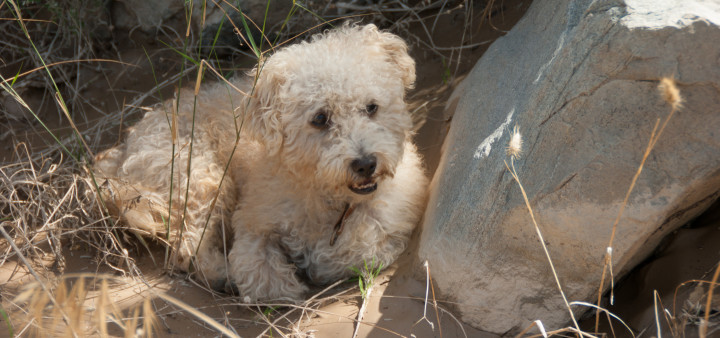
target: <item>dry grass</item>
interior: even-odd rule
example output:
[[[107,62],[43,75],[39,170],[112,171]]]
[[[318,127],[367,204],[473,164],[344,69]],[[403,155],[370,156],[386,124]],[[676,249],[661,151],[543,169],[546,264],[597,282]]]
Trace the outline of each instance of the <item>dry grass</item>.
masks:
[[[149,297],[140,304],[126,309],[120,309],[110,291],[110,284],[119,284],[125,282],[120,279],[108,276],[86,274],[84,275],[65,275],[58,281],[53,291],[49,292],[43,282],[38,281],[25,286],[22,292],[13,301],[23,312],[27,321],[23,327],[18,327],[18,336],[24,335],[54,337],[67,336],[80,337],[94,335],[105,337],[114,329],[107,324],[112,324],[116,331],[122,332],[127,337],[143,336],[151,338],[156,330],[157,320]]]
[[[193,30],[189,21],[184,28],[161,24],[157,31],[158,40],[171,42],[155,51],[146,52],[155,84],[150,90],[134,93],[129,100],[113,96],[115,110],[99,106],[83,93],[92,86],[104,85],[111,89],[127,70],[114,75],[105,70],[113,62],[131,69],[135,66],[125,60],[117,42],[110,39],[114,33],[102,3],[94,0],[36,1],[1,0],[0,7],[0,30],[5,33],[0,46],[0,93],[0,139],[15,146],[5,157],[13,160],[0,165],[0,224],[5,241],[0,241],[0,267],[18,263],[18,268],[10,274],[10,281],[19,278],[22,270],[29,271],[34,281],[17,293],[9,289],[0,290],[2,302],[1,313],[13,335],[60,336],[113,335],[152,336],[164,321],[151,299],[160,299],[196,317],[199,321],[228,336],[238,335],[228,329],[229,318],[213,318],[163,293],[153,293],[132,252],[149,250],[146,240],[125,229],[107,214],[97,192],[103,182],[95,182],[88,167],[94,152],[106,147],[108,141],[103,135],[116,134],[144,111],[143,104],[162,100],[163,88],[183,86],[188,75],[197,74],[196,88],[200,86],[202,69],[209,69],[221,80],[228,74],[228,64],[216,55],[202,55],[201,32]],[[226,13],[228,21],[239,33],[255,30],[274,34],[262,34],[256,42],[249,33],[243,35],[245,46],[252,46],[251,53],[235,48],[234,52],[258,59],[279,46],[349,18],[371,22],[404,35],[416,46],[442,57],[448,70],[454,65],[457,73],[463,51],[489,42],[472,43],[455,46],[442,45],[433,40],[438,18],[461,12],[467,24],[473,21],[474,9],[463,7],[464,2],[419,2],[414,5],[395,0],[374,2],[370,7],[341,2],[318,8],[308,8],[297,2],[282,22],[256,22],[235,12]],[[354,297],[358,289],[345,287],[337,291],[341,281],[320,292],[301,304],[249,304],[224,296],[225,304],[257,310],[258,318],[268,326],[260,335],[310,336],[303,328],[302,320],[322,312],[321,307],[344,297]],[[65,275],[67,255],[78,250],[87,251],[98,266],[108,267],[115,275]],[[139,305],[121,308],[113,304],[115,285],[127,283],[126,278],[140,282],[150,296]],[[438,84],[443,90],[430,90],[417,95],[411,105],[419,129],[428,110],[445,104],[439,98],[448,93],[448,85]],[[161,77],[152,61],[159,50],[171,51],[177,65]],[[261,308],[284,307],[282,314],[269,317]],[[472,31],[466,26],[462,31],[463,41],[471,41]],[[439,311],[452,315],[436,303],[433,291],[433,301],[439,326]],[[420,25],[422,34],[415,35],[412,25]],[[85,74],[93,70],[101,74],[89,79]],[[377,325],[346,318],[361,325]]]
[[[17,157],[25,156],[25,160],[0,167],[0,219],[12,242],[0,242],[0,265],[17,256],[41,257],[49,254],[56,258],[52,268],[61,271],[65,264],[63,242],[70,243],[70,248],[80,245],[95,249],[101,253],[100,260],[118,271],[131,271],[135,270],[118,235],[117,228],[112,219],[103,216],[92,182],[86,175],[64,162],[62,155],[58,161],[48,157],[38,162],[33,159],[25,144],[20,144],[15,148]],[[10,243],[17,245],[18,251],[11,248]]]

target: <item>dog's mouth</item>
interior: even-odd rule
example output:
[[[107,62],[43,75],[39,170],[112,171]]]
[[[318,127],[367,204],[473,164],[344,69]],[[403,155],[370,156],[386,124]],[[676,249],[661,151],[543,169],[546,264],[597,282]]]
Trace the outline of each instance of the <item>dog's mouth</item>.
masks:
[[[373,192],[377,189],[378,184],[374,178],[370,178],[359,182],[353,182],[348,186],[351,191],[357,194],[364,195],[369,194]]]

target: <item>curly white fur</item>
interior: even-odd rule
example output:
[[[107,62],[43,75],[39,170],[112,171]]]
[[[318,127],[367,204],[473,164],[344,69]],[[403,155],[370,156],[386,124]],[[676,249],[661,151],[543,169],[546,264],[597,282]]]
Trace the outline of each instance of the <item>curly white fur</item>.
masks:
[[[125,143],[96,156],[95,172],[105,179],[103,197],[112,212],[132,228],[170,241],[174,248],[173,262],[180,270],[195,272],[208,281],[233,281],[242,295],[255,299],[301,299],[307,289],[300,276],[321,285],[350,275],[349,267],[374,259],[388,267],[404,249],[424,207],[427,182],[420,159],[411,140],[411,120],[404,101],[404,93],[415,81],[414,61],[408,56],[406,44],[399,37],[379,30],[373,25],[362,26],[346,25],[276,52],[251,73],[251,78],[233,80],[235,85],[253,92],[248,98],[220,83],[205,87],[196,99],[189,90],[181,91],[178,107],[173,99],[147,113],[129,132]],[[354,160],[371,156],[377,160],[372,176],[363,176],[351,167]],[[330,244],[334,226],[348,204],[354,208],[334,246]],[[312,125],[319,112],[331,121],[325,126]],[[357,188],[378,184],[375,192],[357,193]],[[368,112],[374,104],[378,111]],[[228,174],[222,178],[227,164]]]

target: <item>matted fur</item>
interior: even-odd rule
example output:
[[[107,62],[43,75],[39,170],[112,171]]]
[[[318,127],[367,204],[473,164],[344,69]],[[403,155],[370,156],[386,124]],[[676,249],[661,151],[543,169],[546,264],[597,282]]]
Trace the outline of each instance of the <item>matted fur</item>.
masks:
[[[311,40],[281,49],[254,70],[249,78],[232,80],[239,87],[251,91],[254,76],[258,79],[249,98],[220,83],[203,87],[196,101],[191,91],[181,91],[178,108],[173,99],[147,113],[129,132],[125,143],[102,153],[96,157],[95,172],[105,180],[103,198],[122,221],[141,232],[169,240],[174,247],[173,264],[210,282],[228,280],[235,284],[242,295],[255,299],[301,299],[307,289],[300,276],[321,285],[350,275],[349,268],[374,259],[388,267],[404,249],[424,207],[427,182],[416,148],[411,142],[411,119],[404,101],[404,93],[415,81],[414,61],[408,56],[406,44],[399,37],[379,30],[373,25],[361,26],[347,25],[315,36]],[[377,169],[370,179],[358,176],[351,168],[353,160],[371,155],[377,159]],[[333,229],[347,204],[355,207],[335,245],[330,245]],[[311,124],[317,112],[324,112],[332,121],[326,129]],[[376,182],[377,190],[368,194],[357,194],[349,187]],[[174,159],[172,129],[174,108],[178,109]],[[369,114],[365,107],[377,105],[377,112]],[[195,114],[194,137],[191,142],[193,110]],[[229,173],[222,179],[227,162]],[[233,245],[225,250],[225,239]]]

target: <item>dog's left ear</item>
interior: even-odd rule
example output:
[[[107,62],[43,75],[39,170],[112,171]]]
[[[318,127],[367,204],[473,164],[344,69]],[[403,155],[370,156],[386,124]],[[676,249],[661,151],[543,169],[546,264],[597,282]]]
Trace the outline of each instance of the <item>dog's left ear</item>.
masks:
[[[412,89],[416,78],[415,71],[415,63],[408,53],[408,45],[399,37],[391,33],[379,31],[377,27],[371,24],[364,28],[371,30],[377,38],[378,42],[385,52],[391,62],[396,65],[400,76],[406,89]]]

